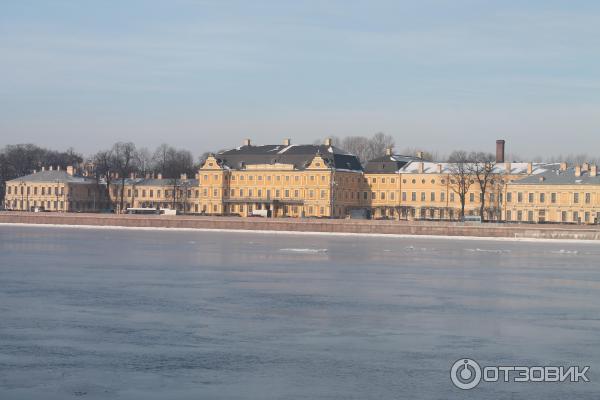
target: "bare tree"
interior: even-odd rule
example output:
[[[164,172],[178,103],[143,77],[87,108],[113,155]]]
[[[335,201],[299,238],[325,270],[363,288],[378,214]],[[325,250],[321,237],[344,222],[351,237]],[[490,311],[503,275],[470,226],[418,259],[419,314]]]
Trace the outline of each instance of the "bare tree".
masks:
[[[112,150],[114,171],[119,174],[120,184],[120,194],[119,207],[120,213],[124,208],[124,190],[125,182],[129,175],[137,169],[136,162],[137,157],[136,152],[135,144],[131,142],[119,142],[114,144]]]
[[[466,197],[471,186],[474,182],[472,179],[469,158],[465,151],[460,150],[452,152],[448,159],[449,164],[448,167],[450,171],[450,187],[459,197],[461,206],[460,219],[464,218],[465,214],[465,209]]]
[[[136,162],[138,169],[139,173],[144,176],[152,170],[153,164],[153,158],[149,150],[145,147],[137,150],[136,153]]]
[[[395,145],[395,141],[391,135],[387,135],[381,132],[374,134],[369,140],[370,158],[376,158],[385,155],[386,149],[389,148],[393,148]]]
[[[100,187],[100,182],[103,178],[106,184],[105,189],[105,197],[109,203],[111,202],[110,189],[112,180],[113,164],[113,156],[112,149],[100,151],[93,156],[94,173],[96,180],[96,184]]]
[[[357,156],[363,164],[367,161],[372,158],[370,143],[368,138],[361,136],[349,136],[343,138],[337,145],[342,148],[346,151],[351,153]],[[333,143],[336,144],[336,141]]]
[[[467,157],[471,161],[467,163],[467,168],[471,176],[474,177],[478,184],[480,191],[480,215],[482,219],[484,218],[485,202],[485,197],[494,175],[494,169],[496,165],[495,161],[495,157],[493,154],[481,152],[473,152]]]

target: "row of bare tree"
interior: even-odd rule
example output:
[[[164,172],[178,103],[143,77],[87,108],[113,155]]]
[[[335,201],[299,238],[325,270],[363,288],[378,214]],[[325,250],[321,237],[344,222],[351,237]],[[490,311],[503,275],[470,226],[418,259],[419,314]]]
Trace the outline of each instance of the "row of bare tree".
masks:
[[[144,176],[150,173],[155,174],[161,174],[164,179],[168,179],[176,194],[176,187],[180,184],[180,177],[183,173],[192,177],[198,169],[201,161],[196,163],[191,152],[183,149],[177,149],[166,144],[159,145],[152,154],[147,148],[137,148],[133,142],[118,142],[108,149],[100,151],[93,156],[94,172],[97,179],[105,179],[109,190],[112,183],[117,182],[120,187],[119,205],[120,209],[124,209],[124,188],[126,180],[133,174]]]
[[[461,218],[465,217],[465,208],[467,196],[470,192],[472,185],[476,185],[480,195],[480,215],[482,219],[485,218],[484,212],[486,208],[486,194],[493,190],[492,184],[496,182],[494,170],[496,166],[495,156],[493,154],[481,152],[469,152],[462,151],[455,151],[448,157],[448,164],[450,179],[450,188],[458,195],[461,206]]]

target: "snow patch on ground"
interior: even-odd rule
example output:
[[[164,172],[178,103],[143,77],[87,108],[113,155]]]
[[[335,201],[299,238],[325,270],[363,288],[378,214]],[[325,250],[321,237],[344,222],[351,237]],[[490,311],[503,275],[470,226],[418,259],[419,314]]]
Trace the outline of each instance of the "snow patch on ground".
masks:
[[[483,249],[477,248],[473,249],[467,248],[466,251],[475,252],[495,253],[498,254],[505,253],[509,253],[512,251],[508,250],[499,249],[497,250]]]
[[[552,251],[552,253],[557,254],[578,254],[578,251],[574,250],[568,250],[563,249],[556,251]]]
[[[328,249],[321,249],[301,248],[284,248],[279,250],[279,251],[288,252],[307,253],[324,253],[328,251]]]

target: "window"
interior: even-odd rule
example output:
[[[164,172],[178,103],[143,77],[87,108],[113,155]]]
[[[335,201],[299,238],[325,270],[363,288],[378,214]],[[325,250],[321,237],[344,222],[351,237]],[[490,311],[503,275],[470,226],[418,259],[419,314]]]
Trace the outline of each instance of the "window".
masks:
[[[455,194],[456,193],[452,192],[450,194],[450,201],[453,202],[455,201]]]
[[[561,221],[563,222],[567,222],[567,213],[566,211],[562,211],[561,216]]]
[[[149,197],[151,198],[155,197],[152,195],[154,194],[153,190],[149,190]]]
[[[395,182],[395,178],[391,178],[391,180],[390,180],[393,185]]]
[[[416,192],[412,192],[411,195],[411,199],[412,201],[416,201]]]
[[[579,213],[576,211],[574,211],[573,214],[573,222],[579,222]]]
[[[440,201],[444,202],[445,200],[445,192],[441,192],[440,195]]]
[[[421,192],[421,194],[420,198],[423,203],[426,199],[426,194],[425,192]]]
[[[299,197],[299,190],[295,190],[294,193],[294,197],[297,198]]]
[[[381,183],[384,184],[385,184],[385,178],[381,178]]]
[[[430,201],[435,202],[435,192],[431,192],[430,197]]]
[[[591,200],[591,194],[589,193],[585,193],[585,202],[586,204],[590,204]]]
[[[469,200],[472,204],[475,200],[475,198],[474,193],[470,193],[469,196]]]
[[[372,199],[376,199],[376,192],[372,192],[371,197]]]
[[[513,193],[509,192],[507,193],[506,194],[506,200],[508,203],[512,202],[512,194]]]
[[[320,195],[321,195],[321,199],[325,199],[326,195],[326,191],[325,190],[321,190]]]
[[[385,192],[382,191],[380,195],[380,199],[383,200],[385,200]]]
[[[377,179],[376,178],[372,178],[372,182],[374,185],[377,181]]]
[[[523,201],[523,193],[519,192],[517,194],[517,201],[518,203],[522,203]]]
[[[528,212],[528,221],[532,222],[533,220],[533,211],[531,210],[529,211]]]
[[[406,193],[407,192],[402,192],[402,193],[401,197],[402,201],[406,201],[407,198]]]
[[[555,193],[551,193],[551,203],[556,203],[557,199],[557,194]]]
[[[533,203],[534,201],[534,193],[528,193],[528,201],[529,203]]]
[[[544,203],[545,201],[545,193],[540,193],[540,203]]]
[[[517,211],[517,221],[522,221],[522,211]]]
[[[574,203],[579,203],[579,193],[575,193],[572,195],[574,195],[573,199]]]
[[[395,199],[395,196],[394,192],[390,192],[390,199],[393,200]]]
[[[512,219],[512,214],[510,210],[507,210],[506,213],[506,220],[509,221]]]

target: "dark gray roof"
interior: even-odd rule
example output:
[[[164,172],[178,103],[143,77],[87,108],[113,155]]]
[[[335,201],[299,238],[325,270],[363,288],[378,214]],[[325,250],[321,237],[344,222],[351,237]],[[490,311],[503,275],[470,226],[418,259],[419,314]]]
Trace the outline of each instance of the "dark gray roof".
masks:
[[[575,168],[569,168],[565,171],[555,170],[548,170],[539,174],[526,177],[522,179],[516,180],[510,183],[514,185],[522,184],[559,185],[600,185],[600,176],[593,177],[589,175],[589,171],[582,171],[580,176],[575,176]]]
[[[396,173],[403,167],[407,164],[412,161],[421,161],[417,157],[401,155],[386,155],[381,157],[370,160],[366,164],[365,169],[365,173]]]
[[[303,170],[311,161],[318,153],[325,160],[328,166],[338,169],[358,171],[362,171],[362,167],[359,160],[356,156],[346,152],[334,146],[322,145],[262,145],[260,146],[245,146],[221,152],[215,156],[223,166],[233,169],[242,169],[244,165],[261,164],[273,164],[277,163],[288,164],[293,164],[295,169]]]
[[[158,179],[154,178],[128,178],[124,180],[126,186],[132,185],[139,186],[173,186],[173,179],[167,178]],[[185,180],[177,179],[177,186],[185,186],[189,187],[196,186],[199,184],[197,179],[187,179]],[[110,184],[117,185],[121,185],[121,179],[113,179]]]
[[[93,178],[85,177],[78,175],[70,175],[64,170],[54,170],[50,171],[46,170],[47,171],[41,171],[34,173],[8,181],[13,183],[22,181],[31,182],[51,182],[87,184],[95,184],[96,180]]]

